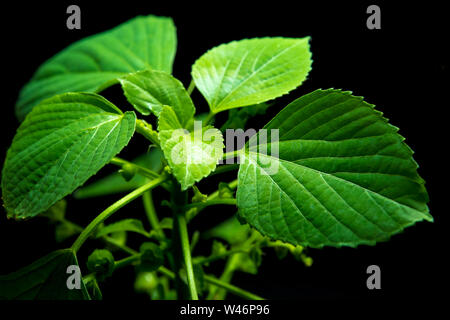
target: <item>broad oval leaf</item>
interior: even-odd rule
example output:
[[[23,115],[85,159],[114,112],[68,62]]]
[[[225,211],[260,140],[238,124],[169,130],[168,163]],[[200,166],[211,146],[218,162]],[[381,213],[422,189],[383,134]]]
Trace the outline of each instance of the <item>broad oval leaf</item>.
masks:
[[[75,254],[72,249],[64,249],[55,251],[39,259],[28,266],[10,274],[0,276],[0,300],[6,299],[7,300],[88,300],[90,299],[85,286],[82,280]],[[76,288],[78,275],[79,277],[79,289]]]
[[[397,128],[390,125],[374,107],[349,93],[331,89],[315,91],[292,102],[264,127],[268,130],[279,129],[279,136],[276,140],[276,131],[269,133],[265,144],[261,133],[251,139],[241,161],[237,194],[237,203],[241,217],[263,234],[277,240],[313,247],[332,246],[355,246],[359,244],[373,245],[378,241],[385,241],[392,235],[421,220],[433,221],[426,205],[428,198],[424,183],[417,173],[417,165],[412,156],[412,152],[397,132]]]
[[[11,146],[8,151],[2,174],[2,188],[4,204],[10,217],[19,218],[25,218],[32,217],[46,210],[57,201],[72,192],[113,158],[129,141],[134,132],[136,119],[134,112],[123,113],[107,100],[98,95],[86,93],[67,93],[46,100],[34,108],[19,128]]]
[[[195,112],[195,107],[189,95],[181,82],[166,72],[148,70],[143,71],[131,74],[119,79],[125,94],[128,100],[138,111],[144,115],[149,115],[151,112],[158,117],[164,105],[172,106],[182,123],[189,121],[193,116]]]
[[[36,72],[28,83],[21,90],[16,106],[16,114],[20,120],[37,104],[42,100],[61,93],[70,92],[98,92],[116,83],[118,78],[126,74],[150,68],[171,73],[176,50],[176,31],[172,19],[163,17],[149,16],[140,16],[130,20],[110,30],[83,39],[71,45],[45,62]]]
[[[218,160],[222,159],[223,153],[223,137],[220,131],[216,128],[199,126],[197,129],[194,123],[194,129],[191,133],[183,128],[174,110],[170,107],[164,106],[159,118],[158,124],[160,144],[166,158],[173,174],[181,185],[182,191],[186,189],[210,174],[216,167]]]
[[[196,86],[209,103],[210,109],[214,113],[233,108],[258,104],[278,97],[298,87],[305,79],[311,68],[312,61],[309,49],[309,38],[279,38],[258,38],[236,41],[213,48],[197,60],[192,68],[192,76]]]

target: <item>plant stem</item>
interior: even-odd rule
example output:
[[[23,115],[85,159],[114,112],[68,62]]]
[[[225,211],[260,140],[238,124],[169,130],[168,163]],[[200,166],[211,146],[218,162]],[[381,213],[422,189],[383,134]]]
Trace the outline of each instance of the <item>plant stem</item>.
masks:
[[[236,170],[239,168],[239,164],[227,164],[219,166],[218,166],[215,171],[214,171],[209,175],[211,176],[215,175],[220,174],[231,171]]]
[[[236,199],[232,198],[234,199],[224,199],[212,200],[208,200],[204,202],[197,202],[188,204],[184,207],[187,209],[201,207],[203,208],[208,206],[215,205],[236,205]]]
[[[146,214],[149,222],[153,230],[155,230],[157,233],[161,238],[165,238],[165,236],[164,231],[160,228],[160,224],[154,205],[151,191],[146,191],[142,196],[143,203]]]
[[[177,222],[181,245],[181,248],[183,256],[186,269],[186,273],[187,277],[188,285],[192,301],[193,300],[198,300],[198,296],[196,286],[194,274],[190,247],[186,219],[184,214],[179,214],[179,213],[175,215]]]
[[[190,96],[195,88],[195,83],[193,79],[192,79],[187,90],[187,92]]]
[[[207,115],[207,116],[203,122],[203,126],[207,126],[214,118],[215,117],[215,113],[211,112]]]
[[[199,206],[201,207],[196,207],[196,210],[190,214],[188,222],[189,221],[193,219],[193,218],[205,208],[205,206]],[[219,190],[216,190],[216,191],[212,193],[209,195],[208,196],[206,201],[217,199],[219,196]],[[228,183],[229,188],[233,190],[234,189],[237,187],[238,181],[237,179],[234,180]]]
[[[136,122],[136,131],[142,135],[155,145],[159,146],[159,142],[158,133],[157,131],[153,130],[152,126],[146,122],[147,121],[141,119],[137,119]]]
[[[118,210],[130,202],[142,195],[145,191],[150,190],[155,187],[166,181],[167,177],[165,176],[160,176],[160,177],[151,181],[128,194],[124,197],[114,203],[102,212],[87,226],[75,241],[72,246],[72,251],[77,252],[82,245],[102,222],[105,220]]]
[[[203,264],[213,262],[217,260],[222,259],[229,256],[239,253],[248,253],[248,251],[239,249],[233,249],[235,250],[230,250],[222,254],[214,255],[208,257],[194,258],[195,265],[196,264]]]
[[[127,266],[134,263],[135,262],[140,260],[142,255],[141,253],[137,253],[139,254],[135,254],[123,259],[114,262],[114,270]]]
[[[159,174],[151,170],[133,163],[115,156],[113,159],[111,159],[109,163],[117,166],[122,167],[125,165],[127,165],[131,166],[136,169],[136,171],[146,177],[151,178],[149,179],[154,179],[160,176]]]
[[[220,280],[214,277],[208,275],[204,275],[204,280],[211,284],[215,285],[224,289],[229,292],[234,294],[245,299],[254,300],[264,300],[264,298],[242,289],[226,282]]]
[[[236,150],[224,153],[223,156],[223,160],[225,160],[229,158],[235,158],[239,156],[243,151],[243,149],[238,149],[240,150]]]
[[[245,299],[256,300],[263,300],[265,299],[261,297],[245,290],[231,284],[222,281],[212,276],[208,275],[204,275],[204,280],[207,282],[216,286],[224,289],[236,295]],[[169,278],[171,279],[175,279],[175,274],[171,271],[164,267],[160,267],[157,271],[165,275]]]

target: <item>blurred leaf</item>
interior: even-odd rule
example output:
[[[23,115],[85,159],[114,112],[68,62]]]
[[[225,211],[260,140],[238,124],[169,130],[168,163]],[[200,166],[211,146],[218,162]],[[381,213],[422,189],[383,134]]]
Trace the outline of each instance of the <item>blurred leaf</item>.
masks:
[[[202,236],[206,238],[210,238],[214,237],[222,239],[233,245],[245,241],[248,237],[251,230],[248,225],[241,225],[239,221],[234,217],[226,220],[220,224],[209,230],[204,232]]]
[[[68,284],[73,277],[77,277],[77,274],[72,271],[68,272],[68,267],[73,266],[78,269],[78,263],[74,252],[70,249],[64,249],[55,251],[43,257],[26,267],[7,275],[0,276],[0,299],[15,300],[85,300],[90,299],[79,272],[79,279],[80,289],[69,289]]]

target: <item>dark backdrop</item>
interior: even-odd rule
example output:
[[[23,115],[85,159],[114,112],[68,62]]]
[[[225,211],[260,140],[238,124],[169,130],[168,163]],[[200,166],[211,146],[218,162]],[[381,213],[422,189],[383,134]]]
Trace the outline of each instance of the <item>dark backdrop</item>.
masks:
[[[42,3],[26,4],[17,1],[2,11],[2,56],[1,156],[2,162],[18,124],[13,111],[18,92],[41,63],[74,41],[84,37],[113,27],[139,14],[150,14],[172,16],[177,27],[178,49],[174,67],[174,75],[187,85],[190,80],[190,65],[206,50],[221,43],[244,38],[268,36],[312,37],[313,68],[306,82],[288,97],[283,98],[282,104],[318,88],[342,88],[365,97],[367,101],[376,105],[394,125],[400,127],[400,132],[415,152],[415,158],[420,165],[419,171],[426,181],[431,200],[430,209],[435,219],[434,223],[422,222],[393,237],[389,242],[370,247],[312,250],[308,252],[314,259],[313,267],[308,268],[291,258],[279,262],[271,251],[265,254],[259,275],[236,274],[234,282],[268,298],[308,298],[317,299],[386,297],[392,299],[407,297],[420,299],[437,296],[437,288],[446,287],[443,258],[447,253],[446,222],[448,210],[445,204],[447,189],[447,155],[446,112],[448,107],[443,80],[448,74],[448,51],[444,51],[442,42],[448,42],[448,32],[443,9],[428,2],[424,5],[414,5],[410,2],[395,6],[379,1],[329,4],[319,1],[309,5],[302,1],[282,2],[249,2],[211,1],[203,4],[190,2],[184,6],[170,0],[158,5],[155,1],[90,2],[84,1],[61,1],[57,4]],[[0,275],[12,271],[59,247],[53,240],[53,227],[44,219],[38,218],[23,222],[7,221],[3,208],[0,214]],[[68,217],[84,225],[117,197],[75,201],[69,198]],[[128,268],[106,283],[105,299],[145,299],[134,295],[132,285],[133,273]],[[193,223],[192,228],[203,230],[211,223],[219,222],[232,214],[228,207],[203,213]],[[367,265],[375,264],[381,267],[382,290],[370,291],[365,287]],[[66,26],[66,7],[74,3],[81,6],[82,30],[68,30]],[[368,30],[366,26],[366,9],[369,4],[378,4],[381,8],[382,30]],[[252,125],[260,127],[284,105],[279,104],[270,110],[267,118],[253,120]],[[105,94],[121,105],[120,88],[112,88]],[[136,201],[128,212],[121,213],[120,217],[139,215],[140,203]],[[132,144],[124,153],[124,157],[134,156],[136,144]],[[88,246],[81,251],[82,259],[90,251]],[[197,91],[193,96],[198,101],[203,101]],[[206,105],[202,102],[198,106],[206,111]],[[164,193],[157,193],[158,198],[166,197]],[[209,247],[199,249],[208,251]]]

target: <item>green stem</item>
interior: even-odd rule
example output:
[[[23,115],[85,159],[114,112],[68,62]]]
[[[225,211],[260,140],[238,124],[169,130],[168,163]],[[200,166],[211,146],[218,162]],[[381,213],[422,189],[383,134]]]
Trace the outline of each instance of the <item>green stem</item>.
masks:
[[[181,243],[181,249],[183,256],[186,269],[186,273],[187,277],[188,285],[192,301],[193,300],[198,300],[198,296],[196,287],[194,274],[190,247],[186,219],[184,214],[177,213],[175,216],[177,220],[180,241]]]
[[[224,159],[222,160],[225,160],[229,158],[235,158],[241,154],[242,154],[243,150],[244,149],[238,149],[240,150],[236,150],[224,153],[222,158]]]
[[[204,280],[209,283],[226,290],[227,291],[245,299],[254,300],[264,300],[264,298],[247,291],[228,283],[214,277],[208,275],[204,275]]]
[[[215,113],[211,112],[207,115],[207,116],[203,122],[203,126],[207,126],[214,118],[215,117]]]
[[[159,142],[158,133],[157,131],[153,130],[152,126],[146,122],[147,121],[141,119],[137,119],[136,122],[136,131],[140,134],[142,135],[155,145],[159,146]]]
[[[195,83],[193,79],[192,79],[187,90],[187,92],[190,96],[195,88]]]
[[[154,179],[160,176],[159,174],[151,170],[133,163],[115,156],[114,158],[110,160],[110,163],[117,166],[122,167],[125,165],[127,165],[131,166],[136,169],[136,171],[146,177],[151,178],[149,179]]]
[[[154,205],[151,191],[147,191],[143,194],[142,198],[145,211],[149,222],[153,230],[156,230],[157,234],[162,238],[165,238],[165,235],[163,231],[160,227],[160,224]]]
[[[239,168],[239,164],[225,164],[227,165],[222,165],[217,167],[215,171],[214,171],[209,175],[211,176],[215,175],[220,174],[231,171],[236,170]]]
[[[128,194],[124,197],[114,203],[102,212],[87,226],[75,241],[72,246],[72,251],[77,252],[82,245],[90,236],[100,224],[118,210],[130,202],[142,195],[145,191],[150,190],[154,188],[164,182],[168,178],[165,176],[160,176],[160,177],[151,181],[137,189]]]
[[[189,221],[193,219],[199,213],[206,207],[204,206],[199,206],[201,207],[196,207],[195,211],[191,213],[189,217]],[[219,190],[216,190],[216,191],[212,193],[209,195],[208,196],[206,201],[214,200],[218,198],[219,196]],[[229,188],[233,190],[236,188],[237,188],[238,180],[236,179],[228,183]]]
[[[213,205],[236,205],[236,199],[218,199],[216,200],[208,200],[204,202],[198,202],[192,203],[185,205],[185,208],[188,209],[200,207],[202,208]]]
[[[263,300],[265,299],[261,297],[245,290],[231,284],[222,281],[212,276],[208,275],[204,275],[204,280],[207,282],[216,286],[224,289],[236,295],[245,299],[256,300]],[[171,279],[175,279],[175,274],[171,271],[164,267],[160,267],[157,272],[159,272]]]
[[[114,270],[127,266],[136,262],[140,260],[142,255],[141,253],[137,253],[139,254],[135,254],[123,259],[114,262]]]
[[[234,249],[236,250],[231,250],[226,252],[222,254],[214,255],[207,257],[203,257],[196,259],[195,257],[194,260],[195,264],[203,264],[213,262],[217,260],[222,259],[235,254],[240,253],[248,253],[248,251],[239,249]]]

